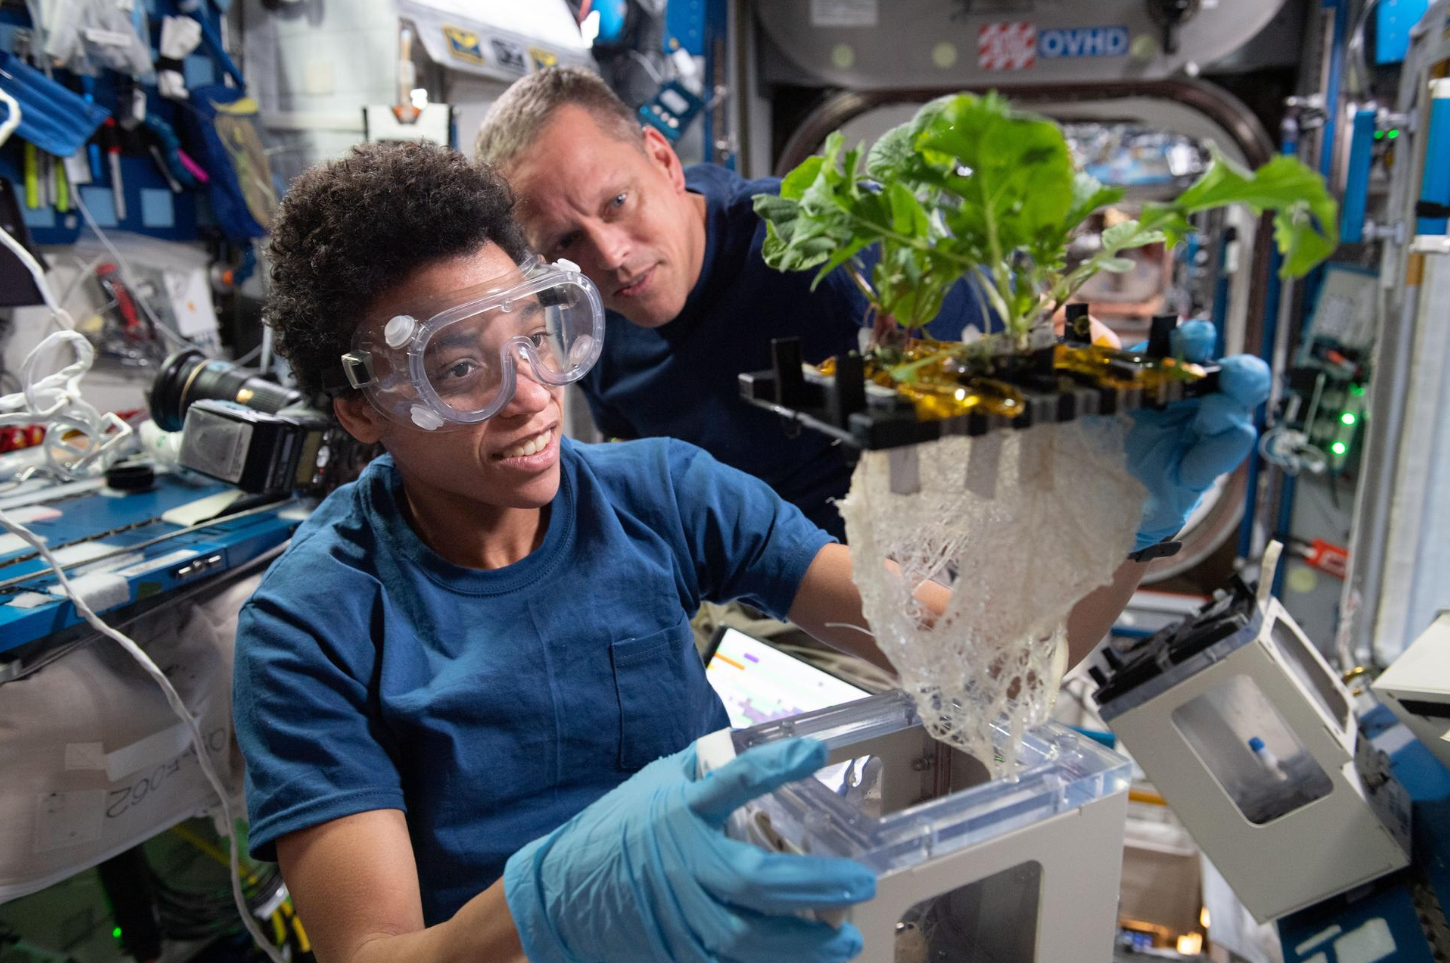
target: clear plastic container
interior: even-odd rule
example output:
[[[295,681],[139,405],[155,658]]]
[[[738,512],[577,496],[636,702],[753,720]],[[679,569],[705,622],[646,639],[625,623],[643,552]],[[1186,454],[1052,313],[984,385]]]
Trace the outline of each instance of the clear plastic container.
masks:
[[[1251,677],[1237,674],[1176,708],[1171,715],[1174,726],[1248,822],[1263,825],[1330,795],[1334,784]]]
[[[778,739],[807,735],[828,745],[831,764],[814,779],[793,783],[758,801],[752,813],[752,838],[776,848],[854,858],[881,873],[907,868],[928,859],[966,848],[1126,789],[1131,774],[1129,761],[1065,727],[1052,723],[1025,733],[1012,777],[993,780],[981,761],[932,739],[923,727],[911,697],[899,691],[734,732],[735,752]],[[994,725],[994,743],[1000,746],[1010,733]]]
[[[1101,957],[1109,952],[1117,904],[1117,863],[1121,859],[1124,801],[1105,798],[1127,792],[1131,766],[1127,760],[1063,726],[1050,724],[1025,733],[1010,777],[994,779],[982,761],[930,737],[906,693],[893,692],[731,733],[736,753],[776,739],[807,735],[827,744],[830,763],[816,774],[754,801],[732,817],[731,833],[769,849],[852,858],[877,871],[878,897],[850,913],[867,942],[857,963],[1045,963],[1101,943]],[[999,753],[1010,732],[994,726],[993,743]]]

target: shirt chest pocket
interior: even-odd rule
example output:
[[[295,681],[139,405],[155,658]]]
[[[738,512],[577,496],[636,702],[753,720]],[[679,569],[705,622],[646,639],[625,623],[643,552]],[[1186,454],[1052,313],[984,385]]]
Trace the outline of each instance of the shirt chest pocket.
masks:
[[[660,757],[681,750],[699,736],[711,720],[714,697],[695,647],[689,622],[681,615],[675,625],[653,633],[612,643],[610,654],[619,711],[619,766],[626,770],[635,770]]]

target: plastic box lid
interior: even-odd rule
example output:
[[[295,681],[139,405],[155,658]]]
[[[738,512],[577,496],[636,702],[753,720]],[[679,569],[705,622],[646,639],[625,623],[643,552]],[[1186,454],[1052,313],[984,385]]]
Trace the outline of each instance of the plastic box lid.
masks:
[[[1132,766],[1127,759],[1060,724],[1049,723],[1024,733],[1014,773],[878,816],[813,778],[787,785],[751,805],[768,815],[773,829],[805,852],[854,858],[880,873],[908,868],[935,857],[978,844],[1128,789]],[[736,753],[778,739],[806,736],[826,743],[834,761],[850,757],[851,746],[923,726],[912,698],[898,691],[733,732]],[[1001,746],[1011,735],[1002,724],[993,725],[994,744]],[[909,760],[882,759],[885,765],[911,766]]]

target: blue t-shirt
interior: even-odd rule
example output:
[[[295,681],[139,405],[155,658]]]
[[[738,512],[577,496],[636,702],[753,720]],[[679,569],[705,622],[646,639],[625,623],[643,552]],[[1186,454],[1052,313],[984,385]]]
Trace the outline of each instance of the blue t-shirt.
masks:
[[[702,600],[741,599],[784,619],[808,566],[829,538],[764,485],[683,442],[655,440],[593,446],[561,440],[561,481],[541,547],[511,566],[486,572],[452,565],[425,545],[398,511],[401,479],[389,456],[374,461],[356,482],[332,493],[301,528],[240,615],[233,701],[237,736],[245,757],[251,852],[274,860],[277,837],[347,815],[384,808],[404,809],[415,851],[426,922],[439,923],[500,877],[506,859],[526,843],[551,831],[648,763],[730,723],[707,679],[688,622]]]
[[[767,225],[753,210],[752,197],[759,193],[779,193],[779,179],[745,180],[725,168],[704,163],[686,169],[686,187],[706,199],[706,242],[701,275],[677,318],[656,329],[639,328],[617,313],[608,312],[602,358],[580,382],[600,430],[607,436],[632,437],[670,436],[699,445],[724,463],[761,478],[820,527],[843,539],[843,525],[832,501],[847,494],[851,467],[840,446],[822,433],[806,430],[790,438],[777,415],[748,404],[739,397],[738,374],[771,368],[770,342],[773,338],[800,337],[804,361],[815,363],[859,348],[858,333],[866,317],[867,301],[842,268],[832,273],[812,292],[813,271],[781,273],[765,265],[761,252]],[[937,338],[956,341],[969,323],[987,331],[976,293],[960,283],[947,295],[941,313],[928,329]],[[868,266],[876,254],[873,247],[861,255]]]

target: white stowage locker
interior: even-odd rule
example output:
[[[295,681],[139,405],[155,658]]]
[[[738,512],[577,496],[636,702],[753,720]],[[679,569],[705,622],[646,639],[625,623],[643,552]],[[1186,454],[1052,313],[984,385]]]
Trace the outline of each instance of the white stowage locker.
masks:
[[[1450,611],[1445,611],[1371,685],[1374,691],[1445,766],[1450,769]]]
[[[1111,960],[1116,924],[1130,765],[1127,760],[1057,723],[1025,732],[1010,777],[994,778],[983,761],[929,737],[911,697],[899,691],[742,730],[718,732],[700,741],[701,770],[713,770],[754,745],[793,736],[809,736],[827,744],[830,762],[814,778],[788,785],[737,810],[727,831],[771,850],[848,857],[877,872],[877,895],[844,914],[864,935],[860,963],[1106,963]],[[998,743],[1012,737],[997,727]]]
[[[1392,774],[1386,758],[1359,732],[1351,695],[1280,604],[1271,597],[1256,600],[1244,591],[1220,599],[1178,630],[1166,630],[1113,662],[1120,663],[1096,696],[1102,716],[1249,911],[1262,924],[1404,867],[1410,860],[1410,809],[1408,796]]]
[[[20,677],[0,683],[0,857],[0,903],[35,892],[135,846],[182,820],[205,813],[216,800],[200,769],[185,726],[176,718],[157,684],[113,641],[92,634],[86,641]],[[230,701],[232,655],[236,616],[261,577],[252,576],[214,587],[184,603],[163,606],[122,627],[167,674],[199,724],[220,774],[241,794],[241,754],[233,752]]]
[[[593,57],[564,0],[340,0],[268,10],[260,0],[244,0],[243,69],[260,111],[262,128],[271,136],[273,169],[285,181],[311,164],[340,155],[367,136],[366,107],[377,109],[399,103],[402,87],[426,89],[429,103],[448,106],[457,147],[469,153],[480,121],[493,101],[517,78],[551,64],[593,67]],[[397,130],[390,127],[387,139],[396,139]]]

